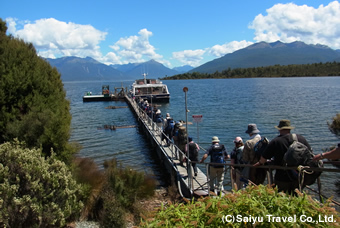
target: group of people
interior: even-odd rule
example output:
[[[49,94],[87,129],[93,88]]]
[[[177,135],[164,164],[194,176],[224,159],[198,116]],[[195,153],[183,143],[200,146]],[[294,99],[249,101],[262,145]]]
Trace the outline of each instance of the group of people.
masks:
[[[245,133],[249,135],[249,139],[244,142],[241,136],[237,136],[233,141],[235,146],[229,156],[226,149],[217,136],[212,137],[211,145],[206,151],[199,162],[198,158],[200,147],[192,140],[194,139],[186,134],[186,129],[179,120],[175,122],[168,112],[165,119],[162,118],[161,111],[155,107],[151,107],[147,101],[141,100],[139,104],[141,108],[162,129],[162,141],[166,140],[167,147],[172,141],[180,150],[189,155],[189,159],[194,162],[192,164],[194,171],[194,175],[197,176],[197,162],[203,163],[205,159],[209,156],[211,157],[209,168],[210,186],[210,190],[219,192],[223,190],[223,183],[225,170],[224,162],[230,158],[231,164],[249,164],[254,166],[252,167],[232,166],[232,176],[236,189],[241,189],[250,182],[257,185],[264,182],[267,170],[255,167],[263,165],[269,161],[274,165],[279,166],[283,166],[283,158],[288,148],[294,141],[291,130],[294,129],[289,120],[285,119],[280,120],[279,124],[274,127],[278,130],[279,135],[270,141],[267,147],[262,152],[260,157],[256,156],[254,149],[255,146],[261,139],[260,131],[255,123],[248,124],[247,129]],[[274,178],[274,183],[278,188],[279,191],[283,191],[292,194],[299,185],[298,180],[292,180],[284,169],[277,169]],[[330,159],[340,159],[340,143],[337,148],[327,152],[319,154],[314,156],[313,160],[317,161],[325,158]],[[312,150],[308,142],[302,135],[296,134],[298,142],[304,144],[308,149]],[[183,165],[183,154],[179,153],[179,160]]]
[[[295,128],[292,127],[289,120],[281,120],[278,126],[274,126],[279,132],[279,136],[270,141],[267,148],[263,152],[261,157],[257,158],[253,148],[261,139],[260,130],[258,129],[256,124],[249,124],[245,133],[249,135],[249,138],[245,143],[240,136],[236,137],[234,141],[235,146],[230,156],[231,164],[249,164],[255,167],[240,167],[238,166],[232,167],[232,175],[237,189],[239,189],[246,185],[249,181],[257,185],[263,183],[265,179],[265,170],[256,168],[255,166],[264,165],[268,160],[272,160],[275,165],[281,166],[282,164],[283,157],[289,146],[294,142],[290,131]],[[277,169],[275,174],[274,181],[275,185],[277,186],[279,191],[283,191],[291,193],[298,187],[298,181],[293,181],[289,178],[284,170]],[[222,166],[217,172],[215,167],[210,167],[210,173],[211,179],[215,178],[218,190],[222,190],[223,176],[224,170]],[[311,149],[306,139],[302,135],[297,135],[298,141],[304,144]],[[200,162],[203,162],[209,155],[214,156],[212,151],[209,149]],[[227,157],[227,153],[223,151],[225,159]],[[213,183],[212,181],[210,187],[212,191]],[[213,140],[213,146],[215,141],[217,140]]]
[[[245,133],[249,135],[249,139],[244,142],[240,135],[233,140],[235,146],[230,155],[231,164],[248,164],[253,165],[252,167],[246,166],[247,167],[237,166],[232,167],[232,177],[234,181],[236,189],[240,189],[246,185],[249,181],[257,185],[264,182],[266,175],[266,170],[261,168],[255,168],[269,162],[277,166],[283,166],[283,158],[290,145],[294,142],[293,135],[290,131],[296,127],[291,126],[290,120],[282,119],[277,126],[274,127],[279,131],[279,135],[270,141],[267,146],[262,152],[260,157],[257,157],[254,148],[255,146],[262,138],[256,124],[249,124]],[[229,158],[226,150],[224,146],[219,144],[219,139],[215,135],[212,139],[212,145],[203,156],[200,162],[203,162],[210,155],[212,164],[211,164],[209,169],[210,175],[210,190],[217,189],[219,191],[223,190],[224,166],[221,166],[214,164],[219,160],[214,157],[219,156],[225,159]],[[279,191],[283,191],[290,194],[294,194],[295,189],[299,187],[299,180],[293,180],[284,169],[277,169],[274,178],[274,183],[278,188]],[[331,159],[340,159],[340,143],[337,148],[330,151],[313,156],[314,161],[326,158]],[[302,135],[296,134],[297,140],[311,150],[311,147],[307,141]]]

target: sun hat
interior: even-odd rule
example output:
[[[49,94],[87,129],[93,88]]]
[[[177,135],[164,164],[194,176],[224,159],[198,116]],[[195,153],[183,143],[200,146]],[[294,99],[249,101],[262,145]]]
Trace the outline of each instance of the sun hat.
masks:
[[[260,133],[261,132],[257,129],[257,125],[255,124],[249,124],[247,130],[246,129],[245,133],[250,134]]]
[[[212,143],[216,142],[220,142],[219,138],[217,136],[213,136],[215,137],[212,137]]]
[[[290,121],[291,120],[284,119],[280,120],[280,121],[278,126],[275,126],[275,128],[279,130],[288,129],[293,129],[296,127],[291,126]]]
[[[236,137],[234,141],[232,142],[237,143],[242,143],[243,141],[241,137]]]
[[[161,114],[161,110],[158,109],[156,113],[157,114]]]

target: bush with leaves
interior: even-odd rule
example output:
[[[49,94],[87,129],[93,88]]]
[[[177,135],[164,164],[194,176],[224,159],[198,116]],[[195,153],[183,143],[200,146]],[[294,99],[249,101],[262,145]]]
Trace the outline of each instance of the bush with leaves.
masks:
[[[155,187],[155,181],[148,177],[146,177],[144,173],[134,170],[130,167],[123,167],[122,164],[118,163],[116,159],[113,159],[109,161],[105,161],[104,165],[105,171],[105,181],[101,192],[96,204],[93,208],[98,214],[98,220],[102,227],[126,227],[126,216],[129,214],[133,215],[135,221],[139,221],[140,217],[139,216],[141,209],[138,200],[147,198],[154,195]]]
[[[71,118],[69,101],[67,100],[59,72],[43,59],[38,56],[34,47],[31,43],[26,43],[22,40],[6,35],[7,28],[5,22],[0,19],[0,143],[13,140],[15,138],[25,142],[28,148],[41,147],[44,154],[48,156],[52,148],[57,157],[65,162],[69,162],[76,149],[69,143]]]
[[[333,119],[331,123],[328,123],[329,129],[329,130],[339,138],[340,138],[340,113],[337,113],[335,117],[333,117]]]
[[[76,183],[68,167],[62,162],[56,159],[52,150],[51,157],[43,158],[41,149],[27,149],[24,144],[16,140],[12,143],[5,143],[0,145],[0,227],[64,227],[68,222],[73,221],[78,217],[83,206],[82,200],[83,196],[82,191],[82,186]]]
[[[339,214],[334,208],[329,206],[329,202],[322,204],[305,194],[298,192],[298,196],[291,196],[270,187],[260,185],[258,186],[249,186],[243,190],[228,194],[222,197],[211,197],[201,198],[196,202],[188,202],[185,204],[176,204],[165,207],[165,206],[143,218],[140,226],[143,227],[256,227],[316,227],[340,227],[340,219]],[[268,215],[279,217],[292,217],[296,216],[296,222],[280,222],[276,221],[268,222]],[[316,223],[304,221],[299,217],[303,215],[315,221],[319,221],[319,215],[324,220],[324,215],[334,219],[333,222],[321,222],[316,225]],[[242,220],[233,222],[225,218],[228,214],[230,219],[233,216],[241,216]],[[251,216],[253,218],[263,218],[263,222],[256,222],[250,221]]]
[[[337,113],[335,117],[333,117],[333,119],[331,123],[328,122],[328,126],[330,131],[337,137],[340,139],[340,113]],[[336,192],[340,197],[340,182],[338,179],[335,184],[336,188]],[[334,148],[330,148],[324,149],[324,151],[328,151],[335,148],[334,146]],[[338,168],[340,168],[340,165],[333,165],[336,166]]]

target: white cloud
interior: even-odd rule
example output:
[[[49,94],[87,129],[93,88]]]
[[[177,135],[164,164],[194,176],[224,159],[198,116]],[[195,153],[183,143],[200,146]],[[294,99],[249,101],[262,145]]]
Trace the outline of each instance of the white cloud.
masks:
[[[156,53],[156,48],[149,43],[149,37],[154,34],[146,29],[142,29],[138,32],[139,36],[136,35],[119,39],[114,45],[110,46],[122,59],[121,63],[138,62],[143,62],[148,60],[153,59],[159,62],[168,64],[168,62],[163,60],[163,56]]]
[[[6,20],[8,24],[8,32],[23,39],[27,42],[33,43],[39,54],[44,57],[55,57],[59,55],[66,56],[70,56],[72,55],[82,57],[90,56],[95,58],[101,56],[99,49],[99,41],[105,40],[106,32],[99,31],[90,25],[81,25],[70,22],[68,23],[62,22],[52,18],[36,20],[34,23],[27,22],[26,21],[22,29],[17,30],[16,20],[12,18],[7,18]]]
[[[178,52],[173,52],[172,57],[185,65],[196,66],[200,65],[200,63],[203,58],[203,56],[206,51],[207,50],[198,49],[196,50],[186,50]]]
[[[325,6],[321,4],[317,9],[306,5],[297,5],[292,3],[286,4],[277,4],[267,10],[267,16],[260,14],[256,16],[249,28],[255,29],[255,36],[254,40],[259,41],[273,42],[279,40],[283,42],[292,42],[296,40],[311,44],[323,44],[331,47],[335,49],[340,49],[340,4],[338,1],[334,1]]]
[[[209,56],[214,58],[223,56],[224,55],[246,47],[252,44],[253,44],[253,42],[249,42],[244,40],[242,41],[232,41],[232,42],[221,45],[214,45],[213,47],[204,49],[190,50],[186,50],[178,52],[173,52],[172,58],[177,60],[181,62],[182,64],[189,65],[194,67],[198,66],[202,64],[202,60],[206,57],[209,59],[208,55]]]
[[[235,51],[246,47],[254,43],[252,42],[251,42],[243,40],[244,41],[234,41],[221,45],[215,45],[209,49],[208,53],[216,57],[220,57],[225,55],[226,54],[231,53]]]

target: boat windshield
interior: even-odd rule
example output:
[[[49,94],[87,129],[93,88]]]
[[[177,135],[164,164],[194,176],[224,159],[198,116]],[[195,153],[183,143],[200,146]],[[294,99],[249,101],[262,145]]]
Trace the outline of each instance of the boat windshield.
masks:
[[[135,94],[138,95],[142,95],[153,94],[157,95],[155,94],[166,94],[167,92],[166,86],[161,86],[157,87],[146,87],[136,88]]]

